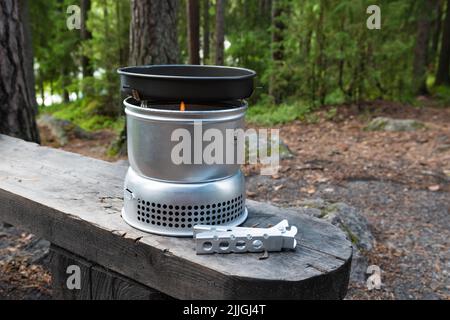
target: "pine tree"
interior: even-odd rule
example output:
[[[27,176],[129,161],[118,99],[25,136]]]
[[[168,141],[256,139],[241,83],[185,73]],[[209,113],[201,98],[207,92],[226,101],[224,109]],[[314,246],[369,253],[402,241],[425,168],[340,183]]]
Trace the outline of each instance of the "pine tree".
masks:
[[[35,120],[36,112],[36,102],[34,94],[34,80],[32,67],[31,50],[29,47],[31,43],[29,36],[26,35],[28,22],[26,13],[28,4],[27,0],[15,1],[17,0],[4,0],[0,9],[0,52],[2,52],[2,60],[0,71],[0,133],[39,143],[40,139]]]

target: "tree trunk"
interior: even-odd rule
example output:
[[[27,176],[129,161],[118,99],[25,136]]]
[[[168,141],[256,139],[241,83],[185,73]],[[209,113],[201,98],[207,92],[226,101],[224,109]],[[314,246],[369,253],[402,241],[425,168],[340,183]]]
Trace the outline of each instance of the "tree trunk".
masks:
[[[116,13],[117,25],[117,42],[119,50],[118,55],[118,61],[120,66],[123,66],[127,64],[128,60],[128,48],[125,47],[123,43],[121,35],[122,35],[123,27],[123,16],[122,12],[123,8],[123,2],[121,1],[116,1],[115,3],[116,7],[115,9]]]
[[[272,41],[271,46],[272,62],[274,67],[271,73],[270,81],[269,86],[269,95],[273,97],[275,103],[278,104],[281,100],[281,95],[280,91],[278,87],[277,80],[274,72],[278,65],[283,61],[284,55],[284,49],[283,44],[284,36],[284,31],[286,27],[282,19],[283,11],[283,5],[280,0],[272,0]]]
[[[260,0],[259,3],[259,10],[261,17],[265,18],[263,19],[269,18],[269,22],[270,20],[272,8],[272,0]]]
[[[27,25],[28,21],[24,20],[26,18],[27,4],[26,0],[19,1],[13,0],[3,0],[0,9],[0,51],[2,54],[0,61],[0,133],[20,138],[29,141],[40,142],[39,135],[35,120],[36,112],[36,100],[34,94],[34,79],[32,66],[30,49],[26,49],[30,44],[29,34],[27,37]]]
[[[215,50],[215,65],[224,65],[224,51],[225,29],[225,23],[224,18],[225,4],[225,0],[216,0],[216,24],[215,37],[216,41]]]
[[[91,7],[91,0],[81,0],[81,25],[80,36],[82,44],[91,39],[92,39],[92,33],[88,30],[86,25],[88,13]],[[81,63],[82,73],[83,79],[89,77],[93,75],[93,70],[91,62],[88,56],[85,55],[83,49],[83,54],[81,57]]]
[[[273,0],[272,17],[272,24],[273,28],[272,37],[272,57],[275,61],[279,61],[283,60],[284,55],[283,40],[284,39],[283,34],[286,27],[284,22],[282,19],[283,9],[282,5],[279,0]]]
[[[203,13],[203,64],[207,64],[209,60],[210,56],[210,21],[209,14],[210,4],[210,0],[203,0],[203,9],[202,7]]]
[[[25,70],[27,81],[27,83],[34,84],[27,87],[30,91],[30,96],[32,97],[36,97],[35,83],[34,66],[33,59],[34,55],[33,50],[31,28],[30,23],[28,3],[28,0],[20,0],[20,5],[19,9],[21,14],[21,20],[23,21],[24,33],[25,40],[24,43],[25,56],[26,58],[25,63],[27,63]],[[37,112],[37,103],[35,98],[33,100],[34,106]]]
[[[63,102],[67,104],[68,103],[70,102],[70,95],[68,90],[69,80],[69,75],[67,69],[67,68],[64,64],[61,68],[61,82],[63,97]]]
[[[132,14],[130,33],[130,65],[155,64],[169,64],[178,62],[177,23],[177,0],[131,0],[131,16]]]
[[[429,60],[434,62],[438,51],[439,42],[441,33],[442,25],[442,2],[441,0],[437,0],[435,1],[435,5],[434,12],[435,10],[436,17],[433,22],[432,27],[433,31],[431,48],[430,53]]]
[[[39,85],[40,93],[42,101],[41,106],[44,107],[45,105],[45,94],[44,81],[42,75],[39,78]]]
[[[130,49],[129,60],[130,65],[161,64],[174,64],[178,62],[179,54],[178,50],[177,25],[177,0],[131,0],[131,7]],[[126,122],[124,127],[113,147],[119,155],[126,155],[127,127],[126,129]]]
[[[53,81],[51,78],[50,83],[50,104],[53,104],[53,94],[54,92]]]
[[[187,0],[186,4],[187,6],[187,19],[188,41],[189,64],[200,65],[200,58],[199,54],[200,46],[200,37],[199,33],[200,23],[199,0]]]
[[[426,83],[426,75],[428,60],[428,51],[431,27],[431,18],[430,13],[432,10],[432,0],[425,0],[419,8],[419,15],[417,23],[417,37],[414,51],[413,74],[413,79],[414,93],[418,95],[424,95],[428,94],[428,91]]]
[[[450,25],[450,0],[447,0],[446,7],[446,16],[443,27],[443,31],[439,61],[436,77],[435,85],[450,85]]]

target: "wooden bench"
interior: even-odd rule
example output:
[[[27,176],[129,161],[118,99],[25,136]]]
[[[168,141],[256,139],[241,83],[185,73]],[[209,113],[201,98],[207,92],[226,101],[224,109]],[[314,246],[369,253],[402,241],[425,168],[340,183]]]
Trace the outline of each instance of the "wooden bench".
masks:
[[[193,239],[165,237],[144,233],[130,227],[121,219],[120,212],[122,204],[123,180],[127,169],[124,165],[113,164],[71,153],[40,146],[17,139],[0,135],[0,220],[25,229],[51,242],[53,286],[55,298],[76,299],[161,299],[169,298],[188,299],[342,299],[346,295],[350,273],[352,250],[351,243],[342,231],[329,224],[302,214],[299,210],[278,208],[270,205],[248,200],[249,218],[244,225],[264,227],[286,218],[299,229],[297,250],[270,254],[268,259],[259,259],[261,254],[196,255]],[[81,272],[81,290],[69,290],[66,285],[67,269],[71,265],[79,265]]]

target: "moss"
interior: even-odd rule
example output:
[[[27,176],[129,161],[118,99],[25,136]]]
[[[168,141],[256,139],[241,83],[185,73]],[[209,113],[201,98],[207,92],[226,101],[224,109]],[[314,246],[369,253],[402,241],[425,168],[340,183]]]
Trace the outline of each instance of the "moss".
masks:
[[[417,121],[414,121],[412,124],[413,128],[418,129],[424,129],[426,128],[425,124],[422,123]]]
[[[384,130],[387,124],[387,120],[382,118],[377,118],[373,120],[364,128],[364,131],[379,131]]]
[[[338,209],[336,204],[331,204],[323,208],[318,208],[321,212],[320,218],[325,218],[329,216],[332,213],[336,212]]]
[[[347,234],[350,240],[354,245],[358,246],[359,242],[359,238],[354,234],[351,231],[345,224],[341,223],[340,225],[342,230]]]

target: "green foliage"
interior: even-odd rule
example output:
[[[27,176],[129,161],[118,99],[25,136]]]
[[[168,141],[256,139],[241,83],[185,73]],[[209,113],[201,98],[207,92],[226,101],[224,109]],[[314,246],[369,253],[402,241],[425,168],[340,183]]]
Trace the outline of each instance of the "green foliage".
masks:
[[[226,15],[226,40],[230,42],[230,47],[226,51],[226,60],[229,65],[249,68],[256,71],[258,75],[256,82],[258,88],[255,92],[251,102],[255,102],[260,98],[263,93],[267,93],[268,82],[265,76],[271,57],[271,35],[270,31],[271,21],[271,8],[263,5],[266,0],[235,0],[228,3],[228,11]]]
[[[116,68],[127,65],[129,48],[128,37],[130,19],[129,0],[92,0],[91,9],[88,13],[87,26],[92,35],[91,39],[81,42],[80,30],[68,30],[66,23],[68,6],[74,3],[69,0],[52,1],[42,0],[30,1],[31,24],[35,57],[36,81],[38,88],[37,92],[41,95],[66,94],[74,93],[78,98],[87,95],[100,101],[98,113],[108,116],[119,116],[121,112],[120,104],[119,78],[116,72]],[[87,56],[93,71],[92,75],[82,79],[81,72],[81,56]]]
[[[330,108],[325,114],[325,117],[326,119],[332,121],[330,120],[334,120],[337,115],[338,109],[335,107]]]
[[[120,114],[120,109],[111,107],[113,103],[120,105],[119,77],[116,72],[117,68],[127,65],[128,60],[129,44],[128,38],[130,19],[129,1],[125,0],[97,0],[92,2],[92,7],[88,17],[87,26],[92,34],[92,39],[83,44],[82,48],[86,55],[91,58],[94,68],[97,72],[94,75],[94,79],[87,79],[87,86],[93,85],[95,94],[104,97],[105,109],[114,111]]]
[[[100,103],[97,99],[92,100],[88,99],[80,99],[65,105],[65,103],[56,104],[46,107],[39,107],[39,114],[51,114],[57,118],[70,121],[85,130],[92,131],[103,129],[112,129],[118,134],[123,127],[124,123],[124,116],[114,118],[105,116],[97,113]]]
[[[446,106],[446,107],[450,106],[450,87],[446,86],[439,86],[434,89],[434,95],[442,106]]]
[[[63,95],[64,87],[70,83],[77,71],[77,65],[76,63],[79,58],[79,51],[77,48],[79,44],[79,33],[75,31],[73,32],[68,30],[66,24],[66,10],[69,5],[74,4],[69,0],[52,1],[42,0],[34,0],[29,2],[30,8],[30,22],[31,26],[35,60],[36,78],[36,82],[38,85],[38,92],[49,91]]]
[[[402,100],[411,100],[412,60],[416,34],[415,15],[418,9],[414,2],[382,0],[377,3],[382,9],[382,30],[370,30],[366,28],[366,9],[372,2],[365,0],[315,0],[295,1],[283,0],[283,13],[280,18],[286,27],[282,34],[282,42],[276,45],[283,50],[283,61],[271,61],[271,46],[273,27],[270,21],[270,12],[261,11],[261,1],[236,1],[229,5],[227,22],[228,28],[227,38],[232,42],[227,54],[229,63],[255,69],[258,73],[258,85],[260,89],[255,92],[257,98],[269,93],[270,82],[274,91],[278,91],[285,102],[293,98],[302,100],[315,106],[379,99]]]
[[[271,0],[234,0],[226,2],[226,41],[229,46],[225,52],[226,64],[254,69],[258,74],[255,93],[249,101],[251,106],[247,118],[251,122],[267,125],[280,124],[298,119],[314,123],[319,119],[313,112],[320,106],[383,99],[415,103],[412,80],[414,51],[417,35],[417,19],[423,1],[381,0],[376,3],[382,10],[381,30],[368,30],[366,26],[367,14],[366,9],[373,2],[366,0],[277,0],[276,5],[282,11],[273,22]],[[81,42],[79,30],[68,30],[66,24],[68,5],[77,4],[69,0],[29,0],[35,62],[35,71],[38,96],[74,94],[78,100],[45,108],[40,112],[50,112],[61,118],[70,120],[89,130],[111,126],[118,129],[123,120],[119,81],[116,69],[128,64],[130,12],[130,0],[91,0],[92,5],[87,17],[87,27],[93,37]],[[437,56],[430,46],[427,84],[433,94],[444,105],[450,104],[450,92],[448,87],[433,88]],[[181,63],[187,62],[186,0],[180,0],[178,6],[178,33]],[[211,59],[214,55],[214,31],[215,1],[211,0],[209,13],[211,38]],[[83,78],[81,74],[81,59],[88,56],[94,74]],[[334,119],[338,111],[332,107],[325,113],[325,119]],[[274,51],[282,53],[280,59],[273,59]],[[433,26],[439,17],[433,12]],[[274,41],[274,34],[281,36]]]
[[[272,125],[284,124],[296,120],[306,120],[311,123],[313,120],[309,114],[312,110],[311,105],[298,103],[285,103],[277,106],[265,103],[261,103],[250,107],[247,113],[246,118],[246,122],[269,126]]]

